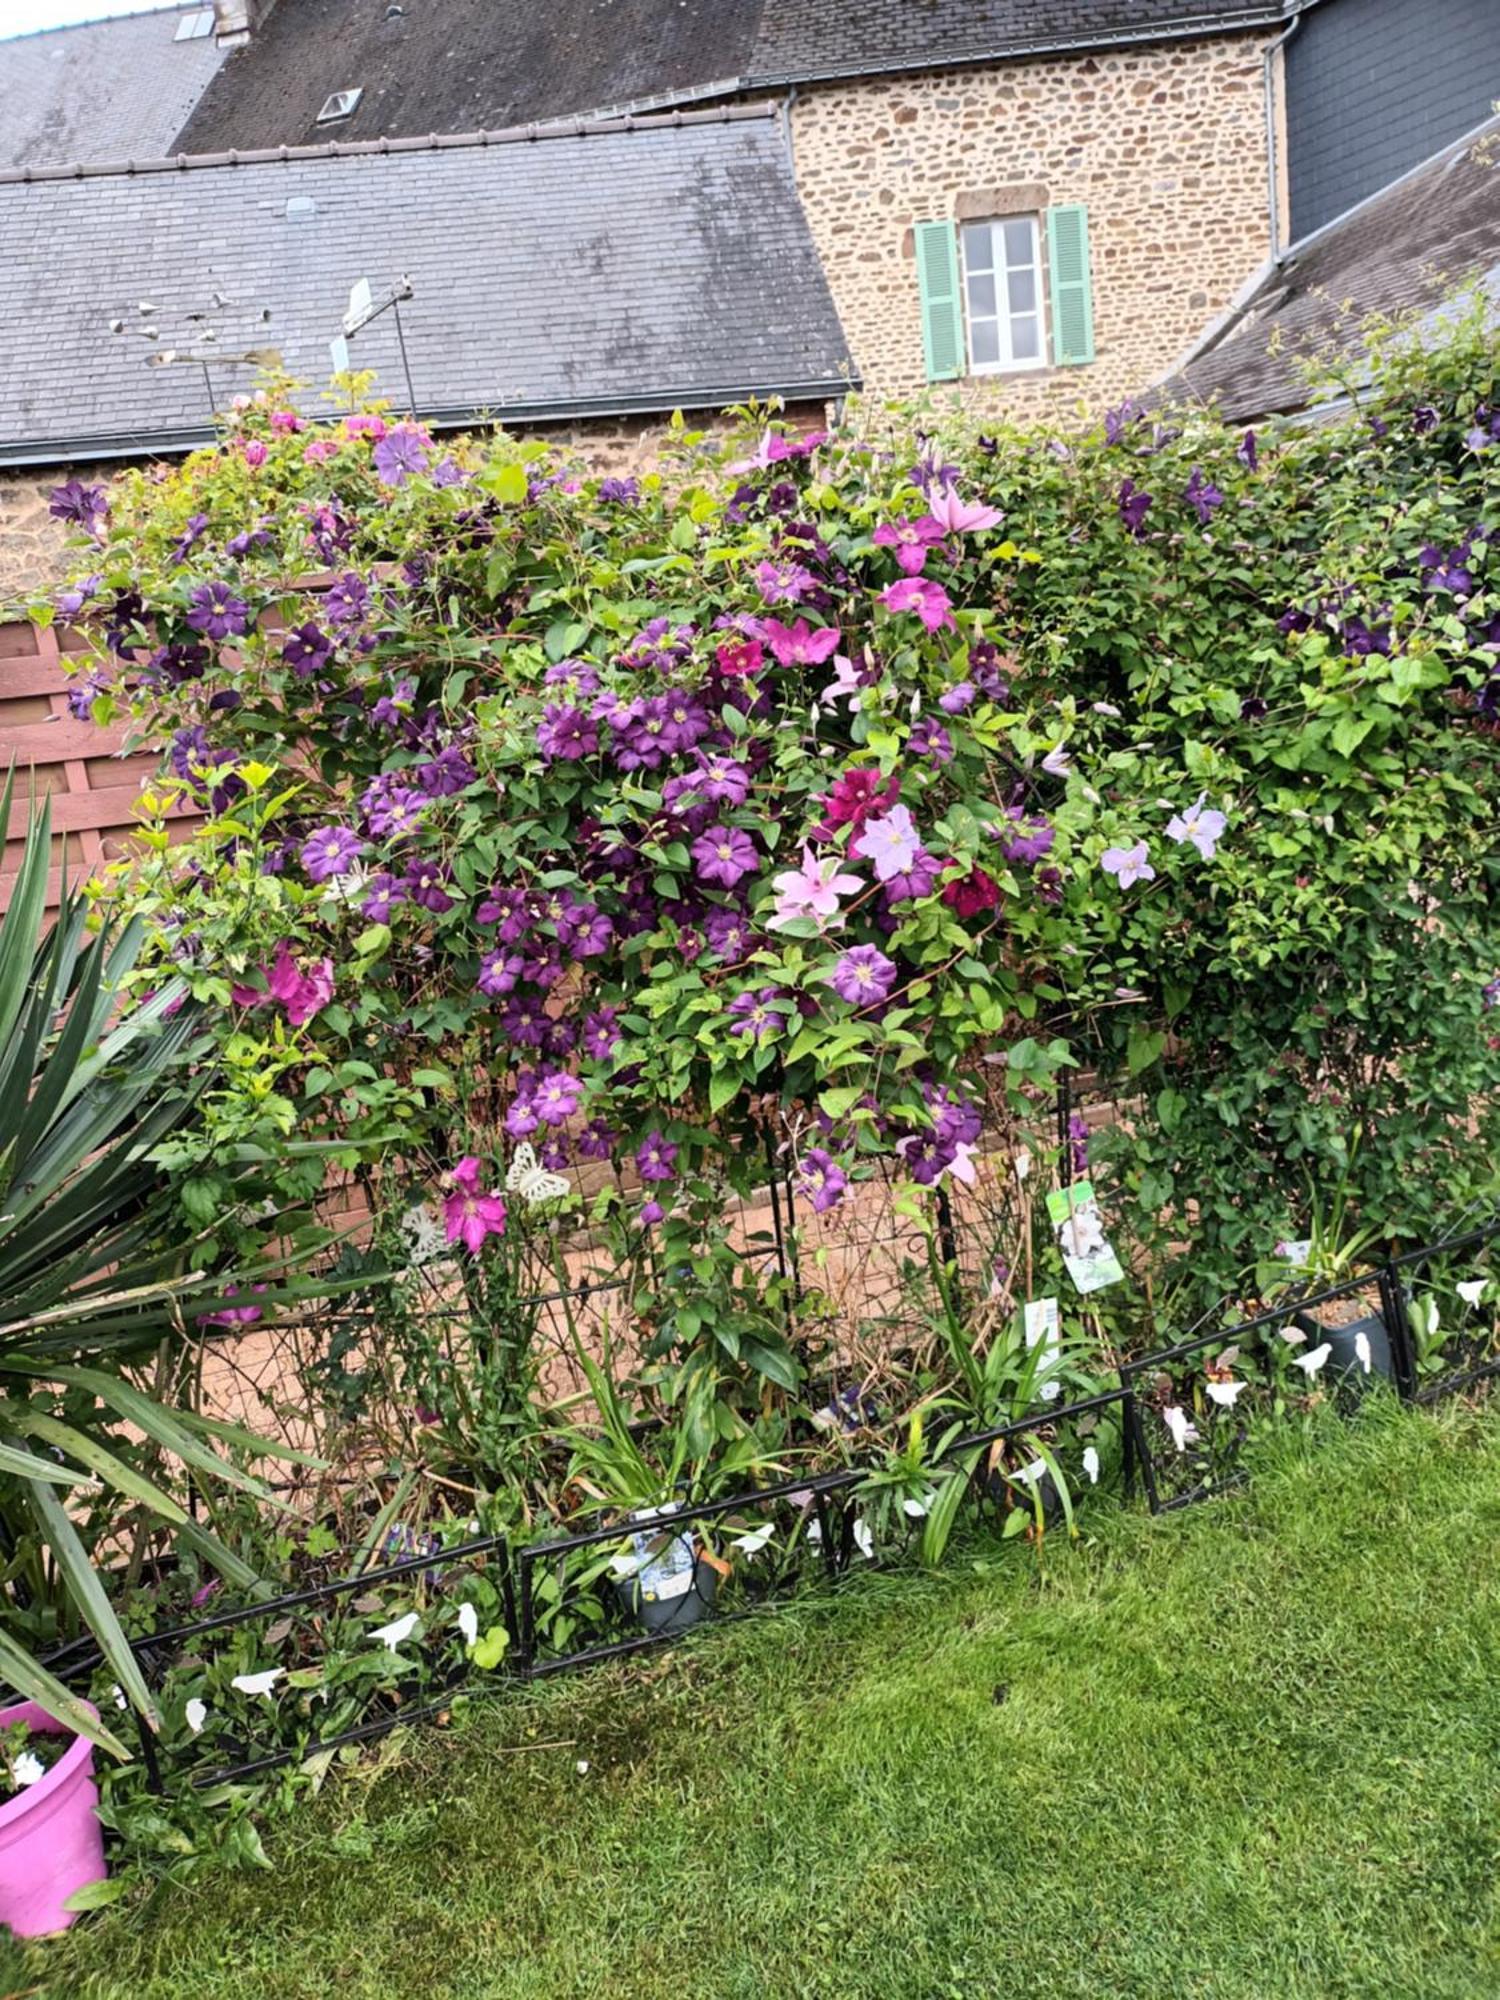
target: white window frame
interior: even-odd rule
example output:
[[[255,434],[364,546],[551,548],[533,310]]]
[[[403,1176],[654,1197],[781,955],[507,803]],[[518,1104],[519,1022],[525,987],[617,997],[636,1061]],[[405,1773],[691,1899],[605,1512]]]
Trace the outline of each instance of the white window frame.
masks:
[[[963,311],[965,350],[969,373],[977,375],[1035,372],[1047,368],[1047,336],[1044,269],[1039,215],[1012,215],[963,220],[958,227],[960,275]],[[1024,265],[1012,266],[1006,259],[1005,225],[1024,222],[1029,232],[1035,303],[1033,314],[1012,315],[1005,281],[1013,270],[1029,268]],[[971,276],[987,276],[994,280],[996,312],[976,316],[996,327],[999,358],[992,361],[975,361],[971,328],[976,317],[971,308]],[[1012,317],[1035,317],[1037,334],[1037,354],[1014,357]],[[969,257],[971,232],[988,231],[992,264],[989,272],[970,271]]]

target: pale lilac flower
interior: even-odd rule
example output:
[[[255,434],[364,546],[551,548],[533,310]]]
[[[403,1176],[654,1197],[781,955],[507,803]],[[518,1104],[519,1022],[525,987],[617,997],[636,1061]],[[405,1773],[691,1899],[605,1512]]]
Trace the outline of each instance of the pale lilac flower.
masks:
[[[820,706],[831,711],[840,700],[848,699],[851,714],[858,709],[864,689],[862,681],[848,656],[839,654],[833,660],[836,678],[823,689],[819,697]]]
[[[1178,1452],[1183,1453],[1189,1444],[1198,1441],[1199,1433],[1183,1408],[1176,1406],[1169,1406],[1162,1411],[1164,1420]]]
[[[867,820],[859,838],[852,843],[852,852],[873,862],[879,881],[886,882],[911,868],[919,852],[920,840],[909,810],[905,806],[896,804],[883,816]]]
[[[1154,879],[1156,872],[1148,857],[1147,843],[1142,839],[1130,848],[1112,846],[1103,851],[1099,862],[1105,872],[1116,877],[1122,889],[1132,886],[1138,881]]]
[[[1041,761],[1041,769],[1050,775],[1061,778],[1068,775],[1072,767],[1071,758],[1064,745],[1058,745],[1048,752]]]
[[[961,501],[952,485],[941,485],[929,491],[928,500],[930,516],[944,532],[957,534],[976,532],[999,526],[1004,517],[1002,511],[980,502]]]
[[[1226,814],[1215,809],[1205,809],[1206,793],[1201,793],[1195,803],[1184,813],[1174,815],[1165,828],[1166,837],[1178,843],[1191,842],[1206,861],[1212,858],[1227,826]]]

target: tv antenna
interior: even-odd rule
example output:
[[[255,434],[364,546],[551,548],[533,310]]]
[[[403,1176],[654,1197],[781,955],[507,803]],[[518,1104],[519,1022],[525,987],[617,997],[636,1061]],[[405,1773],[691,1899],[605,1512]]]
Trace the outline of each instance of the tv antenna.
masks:
[[[348,342],[372,322],[389,310],[393,315],[411,415],[415,416],[415,396],[399,303],[413,297],[413,287],[408,276],[403,275],[377,299],[367,277],[360,277],[351,288],[347,310],[343,318],[341,333],[329,345],[336,373],[349,373]]]

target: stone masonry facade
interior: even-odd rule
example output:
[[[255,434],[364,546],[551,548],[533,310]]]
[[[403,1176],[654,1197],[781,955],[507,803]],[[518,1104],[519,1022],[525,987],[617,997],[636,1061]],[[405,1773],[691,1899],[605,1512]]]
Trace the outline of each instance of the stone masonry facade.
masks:
[[[1091,364],[976,376],[935,388],[976,411],[1016,418],[1102,409],[1158,379],[1268,258],[1270,234],[1262,35],[1245,35],[1113,52],[804,87],[792,110],[792,131],[799,190],[868,398],[918,393],[926,388],[912,226],[919,221],[1039,213],[1055,203],[1088,205],[1096,359]]]

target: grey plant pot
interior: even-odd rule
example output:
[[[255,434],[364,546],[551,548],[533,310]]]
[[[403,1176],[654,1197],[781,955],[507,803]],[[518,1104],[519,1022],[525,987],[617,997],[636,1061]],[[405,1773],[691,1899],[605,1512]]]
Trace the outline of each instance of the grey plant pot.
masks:
[[[615,1589],[621,1604],[651,1633],[685,1631],[711,1615],[719,1584],[719,1572],[700,1556],[696,1559],[691,1585],[675,1595],[661,1596],[653,1589],[649,1566],[640,1576],[617,1581]]]
[[[1375,1312],[1342,1326],[1325,1326],[1310,1313],[1300,1311],[1294,1314],[1294,1324],[1308,1336],[1309,1344],[1314,1346],[1326,1341],[1331,1348],[1325,1372],[1362,1388],[1376,1377],[1394,1381],[1395,1372],[1387,1326],[1381,1313]],[[1362,1367],[1356,1346],[1356,1337],[1362,1333],[1367,1338],[1370,1350],[1370,1368],[1368,1375]]]

